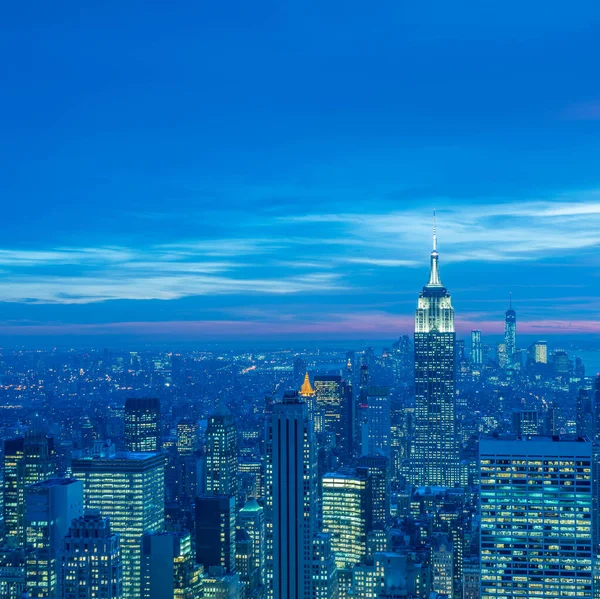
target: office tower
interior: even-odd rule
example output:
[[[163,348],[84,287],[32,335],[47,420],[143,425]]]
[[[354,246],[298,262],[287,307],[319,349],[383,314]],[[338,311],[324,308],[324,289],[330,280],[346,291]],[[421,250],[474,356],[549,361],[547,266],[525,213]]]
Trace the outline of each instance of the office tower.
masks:
[[[367,402],[368,408],[367,407],[368,448],[365,453],[375,454],[379,453],[389,457],[391,438],[391,427],[390,404],[389,391],[387,387],[376,387],[372,386],[368,388]]]
[[[265,576],[266,558],[265,554],[266,548],[266,533],[264,509],[259,505],[255,499],[249,499],[237,515],[237,529],[245,531],[248,535],[252,542],[252,553],[256,568],[258,572],[259,585],[265,585]]]
[[[396,380],[406,381],[414,376],[414,347],[409,335],[402,335],[392,346],[392,352],[394,373]]]
[[[307,407],[296,392],[286,392],[281,403],[274,404],[267,435],[266,504],[267,528],[267,568],[268,596],[274,599],[311,599],[311,587],[312,543],[316,531],[317,509],[317,464],[313,434],[312,423],[308,416]]]
[[[185,419],[177,424],[177,451],[180,456],[190,456],[198,449],[199,441],[199,427],[197,421],[190,419]]]
[[[312,578],[312,597],[315,599],[339,599],[339,590],[338,573],[335,561],[335,557],[331,548],[331,535],[323,533],[319,533],[314,536],[313,545]]]
[[[419,297],[415,321],[415,436],[414,449],[411,467],[411,483],[418,485],[454,486],[459,479],[459,456],[455,420],[455,350],[454,313],[450,295],[440,280],[438,262],[437,241],[434,227],[433,247],[429,282],[424,287]]]
[[[370,501],[372,494],[370,477],[365,468],[353,471],[327,474],[323,477],[322,488],[322,531],[331,535],[331,546],[339,573],[343,576],[343,571],[350,572],[354,565],[360,562],[366,557],[367,549],[367,532],[370,527],[371,509]]]
[[[160,403],[158,398],[127,398],[125,405],[125,438],[127,450],[134,452],[158,452],[161,448],[160,417]]]
[[[123,599],[123,566],[121,554],[120,536],[112,531],[109,518],[103,517],[98,510],[87,510],[85,514],[73,521],[67,534],[63,541],[59,559],[58,599]]]
[[[83,483],[73,479],[54,479],[46,480],[27,487],[25,496],[26,508],[26,546],[31,549],[27,556],[27,585],[31,598],[44,598],[53,597],[57,594],[58,556],[62,541],[69,529],[71,522],[83,514]]]
[[[432,580],[432,591],[452,598],[454,594],[454,571],[453,544],[451,539],[446,534],[438,533],[433,536],[431,544],[430,557]]]
[[[481,330],[471,330],[471,360],[474,366],[481,366],[483,363],[483,350],[481,338]]]
[[[226,573],[235,573],[235,553],[236,507],[234,495],[205,495],[196,498],[196,562],[203,565],[206,572],[211,567],[222,567]]]
[[[516,435],[536,435],[541,432],[539,428],[538,413],[536,409],[521,409],[519,410],[514,410],[512,414],[512,421],[513,433]]]
[[[514,368],[516,363],[515,356],[516,358],[516,328],[517,324],[516,317],[516,313],[512,306],[512,293],[510,296],[510,304],[508,309],[505,314],[505,335],[506,357],[507,367]]]
[[[109,517],[113,532],[120,534],[123,568],[123,599],[139,599],[141,592],[141,545],[143,534],[162,531],[164,526],[164,455],[149,452],[141,453],[115,453],[113,445],[105,446],[96,442],[94,450],[91,454],[73,461],[73,477],[82,480],[84,484],[84,505],[86,509],[98,509],[103,516]]]
[[[313,380],[316,408],[324,411],[324,431],[335,435],[335,443],[345,455],[349,455],[352,447],[354,434],[354,411],[351,385],[347,384],[339,375],[316,375]]]
[[[233,416],[222,404],[208,419],[206,438],[206,494],[225,495],[235,496],[237,502],[238,483],[237,478],[238,474],[237,469],[237,435],[235,423]]]
[[[235,540],[236,572],[240,578],[241,583],[244,585],[246,593],[250,595],[254,594],[258,588],[258,572],[253,557],[253,550],[252,541],[247,533],[243,530],[238,528],[235,534]]]
[[[586,436],[592,441],[594,437],[592,403],[588,391],[582,388],[579,390],[576,402],[576,432],[578,436]]]
[[[534,436],[530,437],[483,438],[480,442],[481,509],[481,599],[524,597],[556,598],[561,597],[592,598],[592,576],[593,554],[592,531],[592,443],[577,437]]]
[[[497,362],[499,367],[503,369],[507,367],[508,363],[506,344],[505,342],[501,342],[496,345]]]
[[[56,475],[56,456],[54,446],[54,439],[37,432],[31,432],[24,437],[4,440],[4,493],[3,497],[4,513],[5,541],[11,546],[25,546],[25,487],[50,478]]]
[[[353,384],[355,375],[357,371],[356,368],[356,351],[347,351],[346,354],[345,379]]]
[[[243,595],[243,586],[237,574],[227,574],[214,568],[203,577],[203,599],[242,599]]]
[[[25,550],[22,548],[12,548],[3,544],[0,548],[0,598],[5,599],[20,599],[24,596],[27,589],[26,576],[26,565]]]
[[[547,341],[538,341],[530,346],[528,352],[528,362],[536,364],[547,364],[548,360],[548,356]]]
[[[144,535],[142,543],[142,590],[141,599],[202,599],[201,578],[202,569],[196,565],[193,555],[190,532],[174,533],[161,532]]]
[[[390,476],[390,460],[385,456],[372,454],[359,457],[357,464],[359,468],[367,470],[370,476],[371,484],[372,497],[370,501],[371,513],[372,514],[370,518],[372,525],[381,525],[385,526],[389,521],[391,512],[390,507],[391,499]]]

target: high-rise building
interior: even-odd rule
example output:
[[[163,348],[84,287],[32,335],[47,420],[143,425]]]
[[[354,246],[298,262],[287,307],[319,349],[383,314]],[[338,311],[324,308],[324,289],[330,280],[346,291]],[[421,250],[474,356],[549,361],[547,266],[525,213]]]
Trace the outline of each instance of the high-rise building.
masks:
[[[443,596],[454,597],[454,572],[453,543],[447,534],[438,533],[433,536],[431,544],[430,553],[432,580],[432,591]]]
[[[379,453],[389,457],[391,440],[391,426],[390,403],[389,391],[387,387],[377,387],[371,386],[368,388],[367,401],[367,412],[368,450],[363,453],[375,454]]]
[[[99,510],[88,510],[84,515],[73,521],[67,534],[63,541],[59,560],[58,599],[123,599],[123,568],[119,535],[111,531],[110,520],[100,515]]]
[[[125,438],[127,450],[134,452],[158,452],[161,448],[160,415],[160,403],[158,398],[127,398],[125,405]]]
[[[212,567],[222,567],[226,573],[231,574],[235,572],[235,553],[236,507],[234,495],[204,495],[196,498],[196,516],[195,520],[196,532],[196,562],[204,566],[205,571]]]
[[[56,596],[58,581],[58,559],[62,541],[69,529],[71,522],[83,514],[83,485],[80,481],[72,479],[55,479],[46,480],[27,487],[26,492],[26,544],[31,550],[26,557],[27,582],[30,598],[45,598]]]
[[[238,482],[237,435],[234,417],[225,406],[220,405],[215,412],[209,416],[206,437],[206,494],[234,496],[237,502]]]
[[[455,419],[455,347],[454,314],[450,295],[440,280],[438,262],[437,241],[434,227],[433,246],[429,282],[425,285],[419,297],[415,321],[415,437],[411,468],[411,483],[418,485],[441,486],[452,487],[459,479],[459,455]]]
[[[506,363],[509,368],[514,368],[516,365],[516,330],[517,324],[516,313],[512,306],[512,295],[511,293],[509,309],[505,312],[505,335],[506,357]]]
[[[540,431],[538,413],[536,409],[521,409],[517,410],[514,410],[512,414],[512,425],[513,429],[512,432],[516,435],[536,435],[543,431]]]
[[[528,362],[535,364],[548,364],[548,350],[546,341],[538,341],[530,346],[528,350]]]
[[[264,585],[265,581],[266,553],[266,533],[264,509],[259,505],[255,499],[249,499],[237,515],[237,528],[246,531],[252,542],[252,554],[258,573],[259,585]]]
[[[323,533],[317,533],[313,540],[312,584],[312,595],[313,599],[339,599],[339,590],[338,573],[335,561],[335,557],[331,548],[331,535]]]
[[[316,408],[324,411],[324,431],[335,435],[335,444],[344,454],[349,455],[353,447],[354,435],[354,406],[351,385],[347,384],[340,375],[316,375],[313,380]]]
[[[593,417],[594,437],[596,441],[600,441],[600,373],[598,373],[595,378],[594,394],[593,407]]]
[[[299,393],[302,399],[307,405],[308,413],[312,417],[315,410],[315,405],[316,399],[314,390],[310,382],[309,374],[306,371],[303,382]]]
[[[579,390],[576,402],[576,432],[578,436],[587,436],[590,440],[594,440],[593,416],[592,405],[588,391],[588,390],[581,388]]]
[[[113,446],[104,446],[97,442],[92,453],[84,457],[72,460],[73,477],[82,480],[84,484],[84,504],[86,509],[98,509],[102,515],[110,518],[112,530],[120,535],[123,567],[123,599],[139,599],[141,595],[141,546],[143,534],[162,531],[164,526],[164,496],[165,462],[163,454],[147,453],[116,453]]]
[[[281,403],[274,404],[267,435],[266,502],[267,532],[267,568],[268,596],[274,599],[310,599],[312,586],[311,575],[313,538],[316,531],[317,513],[317,464],[312,424],[308,416],[307,407],[296,392],[286,392]]]
[[[524,597],[556,598],[573,597],[592,598],[593,536],[592,443],[580,437],[539,436],[483,438],[480,442],[481,510],[481,599]]]
[[[372,525],[381,525],[385,527],[390,518],[391,512],[390,508],[391,500],[390,475],[390,460],[386,456],[378,454],[363,455],[358,459],[357,464],[359,468],[367,470],[370,476],[372,496],[370,502],[371,515],[369,519]]]
[[[3,496],[5,537],[5,541],[11,546],[25,546],[25,487],[50,478],[56,475],[56,456],[53,438],[37,432],[32,432],[23,437],[4,440],[4,492]]]
[[[481,338],[481,330],[471,330],[471,360],[474,366],[481,366],[483,363],[483,348]]]
[[[190,532],[174,533],[161,532],[144,535],[142,546],[142,590],[141,599],[202,599],[202,582],[201,578],[202,568],[196,565],[193,555]]]
[[[0,548],[0,597],[3,599],[20,599],[24,597],[27,589],[26,574],[26,551],[22,548],[12,548],[7,545],[2,545]]]
[[[192,419],[184,419],[177,424],[177,451],[180,456],[190,456],[198,449],[199,439],[199,427],[198,422]]]
[[[239,576],[241,582],[245,588],[246,594],[251,596],[256,594],[259,588],[259,576],[253,554],[254,553],[252,540],[245,530],[238,528],[236,531],[235,541],[236,547],[235,553],[236,557],[236,572]]]
[[[370,500],[372,495],[371,490],[371,479],[366,469],[360,469],[353,472],[328,473],[323,477],[322,488],[322,531],[331,535],[331,548],[334,554],[338,570],[344,570],[349,571],[366,557],[367,551],[367,535],[370,525],[371,509]]]

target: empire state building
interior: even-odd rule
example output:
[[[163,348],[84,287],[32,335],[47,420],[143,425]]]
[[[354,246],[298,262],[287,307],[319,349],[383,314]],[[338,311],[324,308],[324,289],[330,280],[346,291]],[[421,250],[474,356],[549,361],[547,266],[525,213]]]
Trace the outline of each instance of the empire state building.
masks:
[[[429,281],[420,293],[415,319],[415,439],[411,464],[411,483],[420,486],[443,486],[452,487],[459,479],[459,456],[455,417],[455,344],[454,313],[449,292],[441,283],[439,272],[436,231],[434,222],[433,245]]]

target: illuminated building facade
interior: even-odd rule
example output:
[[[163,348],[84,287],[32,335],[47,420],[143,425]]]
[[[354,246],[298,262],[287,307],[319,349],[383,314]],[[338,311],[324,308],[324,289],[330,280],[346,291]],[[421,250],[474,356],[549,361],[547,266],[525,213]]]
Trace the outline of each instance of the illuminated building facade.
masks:
[[[147,533],[163,531],[164,525],[164,469],[164,458],[162,454],[146,453],[116,453],[113,446],[104,447],[100,450],[97,446],[91,455],[73,460],[73,477],[83,481],[84,485],[84,508],[99,510],[102,515],[110,518],[112,530],[116,533],[120,534],[123,566],[123,599],[139,599],[141,595],[141,562],[142,536]]]
[[[286,392],[281,403],[273,404],[273,413],[268,423],[266,484],[267,558],[267,594],[274,599],[309,599],[312,594],[312,546],[317,520],[317,460],[312,422],[309,418],[306,404],[296,392]]]
[[[513,369],[516,365],[516,358],[517,354],[516,349],[516,332],[517,324],[516,313],[512,306],[512,294],[511,296],[509,309],[505,312],[505,336],[506,358],[506,366]]]
[[[481,507],[481,599],[524,597],[539,597],[545,599],[568,597],[592,598],[593,545],[592,540],[592,444],[586,438],[541,436],[485,438],[480,441]]]
[[[199,427],[197,422],[186,418],[177,424],[177,451],[180,456],[190,456],[197,450],[199,439]]]
[[[266,533],[264,509],[259,505],[255,499],[250,499],[238,513],[237,522],[237,528],[245,531],[251,539],[252,545],[252,556],[258,573],[259,585],[264,585],[265,579],[266,555],[265,557]]]
[[[138,453],[143,452],[158,452],[161,448],[160,419],[160,403],[158,398],[127,398],[125,405],[125,438],[127,450]]]
[[[141,599],[202,599],[202,582],[201,577],[202,569],[196,565],[193,555],[191,537],[189,532],[181,533],[168,533],[164,532],[144,535],[142,549],[142,590]]]
[[[340,375],[316,375],[313,380],[316,409],[324,412],[324,432],[329,432],[335,435],[335,444],[346,454],[351,453],[354,437],[354,408],[351,385],[347,384]]]
[[[371,508],[370,504],[371,492],[371,480],[366,469],[360,469],[351,473],[328,473],[323,477],[322,486],[322,531],[331,535],[331,546],[338,570],[349,570],[366,557],[367,549],[367,535],[370,524]]]
[[[471,330],[471,360],[474,366],[481,366],[483,363],[483,349],[480,330]]]
[[[391,447],[391,420],[389,391],[387,387],[381,387],[369,386],[367,396],[367,413],[368,449],[365,453],[389,456]]]
[[[29,485],[34,484],[52,477],[56,475],[56,455],[54,445],[54,439],[37,432],[32,432],[23,437],[4,440],[4,496],[3,494],[5,541],[11,546],[25,547],[25,488]]]
[[[121,555],[120,536],[112,531],[109,518],[101,516],[99,510],[89,510],[81,517],[75,519],[62,543],[59,562],[59,584],[58,599],[123,599],[123,567]]]
[[[455,345],[454,314],[450,294],[440,281],[436,235],[434,230],[429,282],[424,287],[419,297],[415,320],[415,437],[411,468],[411,482],[416,485],[446,486],[451,487],[459,480],[459,457],[455,418]]]
[[[206,494],[226,495],[235,497],[237,502],[238,484],[237,434],[234,417],[224,406],[220,406],[215,413],[209,416],[206,437]]]
[[[222,568],[225,573],[230,574],[234,573],[236,564],[235,545],[236,519],[236,507],[234,497],[229,495],[203,495],[196,498],[196,516],[195,520],[196,532],[196,562],[204,566],[206,572],[212,567]]]
[[[56,596],[58,583],[58,555],[62,541],[69,529],[71,522],[83,514],[83,483],[73,479],[54,479],[46,480],[27,487],[26,492],[26,544],[29,550],[27,554],[26,565],[27,584],[30,597],[43,599]]]
[[[339,590],[338,573],[333,553],[331,547],[331,535],[323,533],[319,533],[314,536],[313,545],[312,576],[312,599],[339,599]]]

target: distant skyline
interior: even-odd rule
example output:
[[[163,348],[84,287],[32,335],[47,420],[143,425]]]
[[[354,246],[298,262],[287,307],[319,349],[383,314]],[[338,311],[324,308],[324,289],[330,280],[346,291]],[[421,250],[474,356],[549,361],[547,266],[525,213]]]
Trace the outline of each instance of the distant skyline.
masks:
[[[432,209],[437,211],[441,279],[451,294],[460,336],[477,327],[486,335],[502,335],[510,291],[517,314],[519,335],[600,335],[600,83],[596,73],[600,57],[600,5],[593,3],[534,2],[491,4],[431,2],[417,7],[385,1],[372,8],[356,2],[181,3],[106,2],[98,6],[74,4],[7,7],[0,29],[0,49],[7,58],[0,107],[0,196],[2,200],[0,251],[0,345],[51,339],[144,340],[325,339],[390,339],[413,332],[417,295],[428,279]]]

